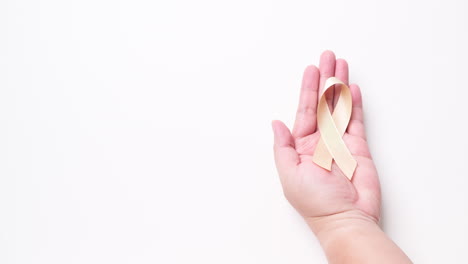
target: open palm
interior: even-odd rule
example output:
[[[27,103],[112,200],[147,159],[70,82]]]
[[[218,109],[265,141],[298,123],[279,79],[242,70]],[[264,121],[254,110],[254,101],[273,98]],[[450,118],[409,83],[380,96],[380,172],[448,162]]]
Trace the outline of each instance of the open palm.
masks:
[[[319,68],[312,66],[307,67],[304,73],[298,108],[293,133],[280,121],[272,121],[275,138],[274,148],[276,164],[285,195],[289,201],[303,217],[311,219],[340,214],[346,212],[355,212],[370,217],[373,221],[378,222],[380,213],[380,187],[377,172],[368,149],[364,127],[361,94],[358,86],[354,84],[349,85],[353,99],[353,106],[351,119],[347,130],[343,137],[345,143],[357,162],[357,167],[351,182],[333,162],[331,171],[326,170],[313,163],[312,158],[316,145],[320,138],[320,133],[317,129],[316,114],[319,92],[323,87],[326,79],[334,75],[348,85],[348,63],[342,59],[336,60],[333,52],[327,50],[321,54]],[[340,93],[331,90],[325,95],[331,110]]]

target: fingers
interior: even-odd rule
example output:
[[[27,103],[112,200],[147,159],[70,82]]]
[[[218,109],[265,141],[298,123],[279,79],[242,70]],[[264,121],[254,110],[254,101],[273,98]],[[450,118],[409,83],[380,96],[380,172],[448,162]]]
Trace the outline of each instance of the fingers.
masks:
[[[275,162],[279,173],[281,177],[289,172],[294,169],[299,162],[299,157],[295,149],[294,144],[294,140],[288,128],[280,121],[276,120],[272,122],[272,127],[274,135],[274,148]]]
[[[322,53],[322,54],[320,58],[319,66],[320,74],[320,94],[324,87],[325,81],[330,77],[334,76],[335,72],[335,68],[336,60],[335,55],[332,51],[328,50],[327,50]],[[331,111],[333,108],[334,89],[330,89],[325,95],[327,99],[328,105]]]
[[[342,81],[347,85],[348,85],[349,81],[349,68],[347,63],[346,60],[342,59],[338,59],[336,60],[335,69],[335,77],[336,77]],[[341,90],[339,85],[337,85],[334,90],[334,98],[333,102],[334,106],[335,106],[337,102],[340,95]]]
[[[347,132],[351,135],[360,137],[366,140],[366,136],[363,117],[362,98],[359,86],[356,84],[351,84],[349,87],[351,91],[353,108],[352,106],[352,113],[349,125],[348,124]]]
[[[315,65],[311,65],[304,71],[298,109],[297,108],[296,118],[294,126],[293,133],[294,138],[300,138],[306,136],[315,132],[316,128],[316,113],[318,94],[318,90],[320,74],[318,69]]]

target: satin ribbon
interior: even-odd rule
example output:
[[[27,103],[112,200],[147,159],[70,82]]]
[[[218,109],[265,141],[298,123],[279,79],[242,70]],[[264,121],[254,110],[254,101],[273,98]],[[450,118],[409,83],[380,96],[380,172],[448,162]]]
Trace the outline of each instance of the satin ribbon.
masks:
[[[333,160],[349,180],[351,180],[357,165],[356,161],[351,154],[342,138],[350,121],[352,109],[352,99],[349,87],[336,77],[331,77],[326,80],[325,85],[321,92],[317,110],[317,123],[321,136],[314,153],[313,160],[319,166],[330,171]],[[340,96],[332,114],[327,103],[325,95],[328,89],[332,88],[335,84],[341,86]]]

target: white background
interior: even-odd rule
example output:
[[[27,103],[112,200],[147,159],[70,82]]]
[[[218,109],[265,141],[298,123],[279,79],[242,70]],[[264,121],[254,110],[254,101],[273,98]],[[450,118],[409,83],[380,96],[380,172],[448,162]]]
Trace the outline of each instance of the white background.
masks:
[[[362,88],[369,142],[381,179],[383,194],[383,228],[416,263],[467,263],[468,211],[468,129],[467,125],[468,25],[466,1],[203,1],[78,0],[74,1],[4,1],[0,1],[0,263],[326,263],[325,258],[314,236],[283,197],[272,159],[271,119],[281,119],[291,126],[294,118],[302,72],[306,65],[318,63],[320,52],[328,48],[349,61],[351,81],[359,84]]]

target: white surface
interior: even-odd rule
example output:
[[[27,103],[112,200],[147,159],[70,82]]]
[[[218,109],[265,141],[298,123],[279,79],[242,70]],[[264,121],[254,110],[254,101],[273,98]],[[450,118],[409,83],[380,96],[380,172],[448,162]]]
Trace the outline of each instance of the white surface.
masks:
[[[363,92],[370,145],[380,173],[384,202],[384,229],[416,263],[468,263],[466,245],[468,216],[467,125],[468,22],[466,1],[151,1],[4,1],[0,2],[0,263],[326,263],[322,252],[313,235],[283,197],[272,159],[271,119],[282,119],[291,127],[294,116],[302,71],[307,64],[316,63],[322,50],[331,49],[349,61],[352,81],[360,84]]]

